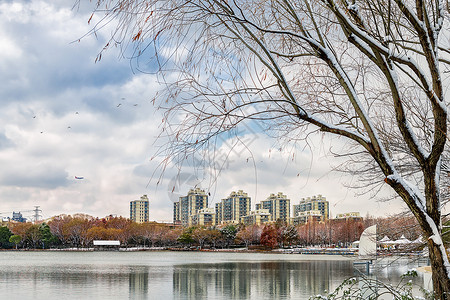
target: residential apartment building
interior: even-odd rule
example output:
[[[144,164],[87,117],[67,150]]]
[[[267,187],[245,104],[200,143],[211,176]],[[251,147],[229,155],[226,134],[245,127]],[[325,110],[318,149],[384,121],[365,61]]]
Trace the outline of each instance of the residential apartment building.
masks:
[[[250,214],[251,203],[251,199],[248,194],[240,190],[237,192],[232,192],[227,198],[223,199],[215,205],[216,218],[216,224],[238,224],[243,216],[246,216]]]
[[[269,222],[271,214],[270,213],[267,209],[257,209],[259,210],[251,211],[248,215],[241,217],[241,223],[245,225],[260,225]]]
[[[319,222],[324,221],[324,217],[321,212],[322,211],[314,210],[309,210],[311,211],[297,212],[299,213],[295,216],[291,218],[291,225],[297,226],[298,225],[307,223],[313,221]]]
[[[149,200],[147,196],[148,195],[144,195],[140,197],[140,200],[135,200],[130,202],[130,219],[135,222],[140,223],[148,222],[149,220]]]
[[[188,196],[180,197],[178,201],[174,203],[173,218],[173,224],[179,224],[183,226],[189,226],[189,217],[192,215],[197,214],[200,210],[208,207],[208,196],[205,191],[199,188],[190,189],[187,195]]]
[[[181,221],[180,214],[181,216],[180,205],[180,201],[176,202],[174,202],[173,213],[173,224],[176,225],[181,225]]]
[[[213,226],[216,224],[215,219],[216,221],[215,214],[215,210],[212,208],[204,208],[202,209],[201,209],[196,213],[189,216],[189,220],[188,225],[191,226],[197,226],[195,225],[202,226]]]
[[[349,220],[362,221],[363,219],[360,214],[359,212],[349,212],[345,213],[341,213],[336,215],[335,219],[338,220]]]
[[[326,198],[319,194],[319,195],[311,197],[301,199],[298,205],[293,205],[293,207],[294,217],[298,216],[300,212],[315,211],[320,211],[320,212],[323,217],[323,221],[329,219],[329,203],[326,199]]]
[[[270,216],[270,221],[274,222],[280,220],[289,223],[290,221],[290,199],[287,198],[287,196],[280,192],[277,194],[272,194],[265,200],[261,201],[261,203],[256,204],[256,210],[265,209],[269,210]]]
[[[18,222],[26,222],[27,220],[27,219],[23,217],[21,212],[14,212],[13,211],[11,220]]]

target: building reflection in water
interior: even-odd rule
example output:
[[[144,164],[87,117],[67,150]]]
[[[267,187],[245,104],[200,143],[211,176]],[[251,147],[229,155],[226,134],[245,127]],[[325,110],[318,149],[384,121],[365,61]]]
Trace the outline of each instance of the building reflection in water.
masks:
[[[307,299],[312,295],[325,294],[332,291],[346,279],[357,276],[351,260],[314,260],[316,256],[308,256],[306,260],[295,260],[296,256],[291,256],[294,261],[287,261],[285,255],[259,255],[261,259],[272,259],[268,261],[244,261],[250,256],[240,255],[222,257],[220,253],[203,258],[204,263],[186,263],[202,253],[183,254],[176,258],[162,258],[160,253],[140,253],[119,263],[78,263],[52,264],[50,258],[47,262],[37,261],[34,265],[30,265],[31,260],[17,267],[11,267],[13,263],[0,265],[0,294],[8,295],[14,290],[14,299],[97,299],[227,299],[247,299],[251,300],[272,299]],[[373,275],[383,282],[388,282],[395,285],[400,281],[403,273],[417,265],[409,264],[410,260],[394,258],[386,261],[378,259],[373,269]],[[153,254],[156,259],[136,265],[136,258],[145,258]],[[422,284],[422,278],[413,278],[413,284]],[[365,287],[360,284],[361,295],[367,294]],[[215,263],[217,259],[228,259],[228,262]],[[72,259],[73,253],[66,260]],[[240,261],[229,261],[233,259]]]
[[[270,262],[246,262],[206,264],[190,264],[177,266],[173,272],[173,292],[174,298],[219,298],[224,295],[229,299],[285,298],[289,298],[294,295],[298,295],[299,299],[307,298],[311,295],[321,294],[335,287],[341,282],[343,277],[351,277],[353,273],[352,265],[347,261],[317,261],[297,262],[274,261]]]
[[[149,273],[147,272],[139,272],[135,273],[130,271],[129,276],[129,299],[148,299],[149,281]]]

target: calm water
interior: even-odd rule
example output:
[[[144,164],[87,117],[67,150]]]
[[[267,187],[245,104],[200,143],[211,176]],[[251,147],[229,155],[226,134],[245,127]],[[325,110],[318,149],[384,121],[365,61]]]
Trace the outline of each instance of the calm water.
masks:
[[[230,299],[308,299],[310,295],[321,294],[338,286],[345,279],[356,275],[352,261],[345,257],[289,254],[272,254],[205,252],[60,252],[46,251],[42,252],[2,251],[0,255],[0,295],[5,296],[9,299],[130,299]],[[394,267],[377,271],[378,278],[394,282],[410,267],[403,263],[399,263]]]

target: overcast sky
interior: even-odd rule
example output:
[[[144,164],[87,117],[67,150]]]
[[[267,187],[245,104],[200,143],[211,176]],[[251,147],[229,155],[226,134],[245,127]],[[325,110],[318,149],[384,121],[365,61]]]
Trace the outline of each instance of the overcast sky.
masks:
[[[17,0],[0,2],[0,99],[2,107],[0,111],[0,214],[10,216],[12,211],[22,211],[25,216],[31,216],[35,205],[39,205],[44,218],[60,214],[85,213],[100,217],[113,214],[129,217],[129,202],[145,194],[149,195],[152,220],[171,220],[173,200],[186,193],[191,185],[198,184],[211,193],[210,206],[234,190],[242,189],[252,197],[252,206],[272,193],[283,192],[291,199],[291,204],[297,204],[301,198],[321,194],[329,200],[332,214],[358,210],[362,214],[381,215],[400,211],[400,202],[378,203],[368,195],[356,197],[355,191],[342,186],[356,179],[329,172],[332,159],[327,152],[331,144],[327,139],[317,138],[313,154],[309,150],[299,151],[292,158],[292,152],[277,149],[273,140],[263,134],[250,131],[244,138],[248,140],[249,151],[240,146],[230,151],[230,142],[222,144],[221,153],[229,153],[229,159],[215,182],[197,179],[205,177],[188,168],[183,169],[178,182],[172,180],[177,172],[170,169],[162,175],[162,184],[157,185],[159,173],[152,180],[152,175],[162,158],[149,159],[156,153],[155,143],[162,117],[150,101],[157,91],[162,88],[153,75],[133,73],[127,60],[119,58],[118,52],[108,51],[99,64],[94,59],[106,42],[102,33],[76,41],[89,31],[88,19],[91,13],[88,1],[83,2],[79,9],[72,10],[73,0],[46,1],[30,0]]]

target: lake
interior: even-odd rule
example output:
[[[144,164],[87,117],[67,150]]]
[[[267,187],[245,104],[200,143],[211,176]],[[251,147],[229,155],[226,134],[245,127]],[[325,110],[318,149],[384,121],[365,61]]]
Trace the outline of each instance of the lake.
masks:
[[[119,252],[25,251],[0,251],[0,295],[9,299],[162,299],[256,299],[307,299],[312,295],[322,294],[335,288],[344,280],[358,274],[353,265],[352,259],[340,256],[258,253],[206,252],[181,252],[159,251]],[[374,272],[379,279],[395,283],[410,268],[417,267],[417,263],[404,259],[395,262],[392,266],[378,269]],[[415,284],[421,284],[421,277],[413,279]]]

